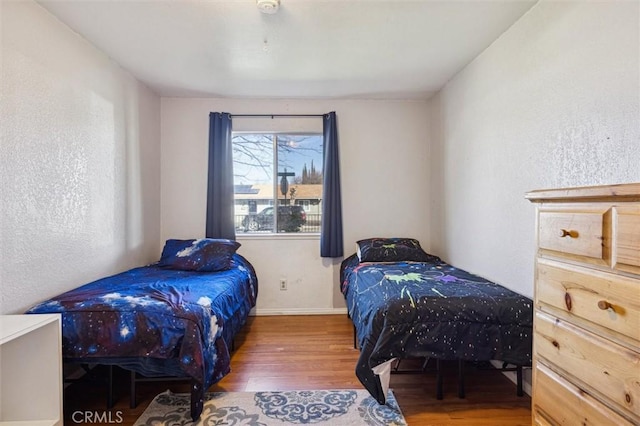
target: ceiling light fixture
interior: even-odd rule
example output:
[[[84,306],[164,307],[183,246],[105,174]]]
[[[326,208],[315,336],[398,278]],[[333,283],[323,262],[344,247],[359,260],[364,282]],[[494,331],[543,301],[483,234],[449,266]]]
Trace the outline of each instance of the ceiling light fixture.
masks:
[[[274,14],[278,11],[280,4],[280,0],[256,0],[256,3],[258,8],[262,13],[269,14]]]

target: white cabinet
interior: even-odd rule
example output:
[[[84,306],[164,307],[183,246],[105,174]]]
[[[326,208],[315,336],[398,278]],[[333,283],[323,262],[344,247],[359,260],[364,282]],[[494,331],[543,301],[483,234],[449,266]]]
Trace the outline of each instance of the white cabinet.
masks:
[[[0,315],[0,426],[23,425],[38,426],[63,424],[62,407],[62,375],[61,330],[60,316],[56,314],[44,315]]]

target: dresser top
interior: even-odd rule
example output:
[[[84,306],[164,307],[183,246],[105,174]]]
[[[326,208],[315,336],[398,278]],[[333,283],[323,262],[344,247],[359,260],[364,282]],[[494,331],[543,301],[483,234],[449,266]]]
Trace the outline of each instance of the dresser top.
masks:
[[[532,202],[549,202],[588,201],[602,201],[619,200],[623,199],[627,201],[640,201],[640,183],[630,183],[626,184],[621,184],[597,186],[592,186],[552,189],[547,189],[531,191],[525,194],[525,197]]]

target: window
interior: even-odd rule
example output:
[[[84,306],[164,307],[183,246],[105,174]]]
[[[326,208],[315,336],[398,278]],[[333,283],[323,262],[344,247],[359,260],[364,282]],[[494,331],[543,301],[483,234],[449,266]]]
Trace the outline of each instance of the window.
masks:
[[[322,134],[247,133],[234,132],[232,136],[233,149],[235,219],[235,226],[238,231],[246,233],[272,233],[276,232],[299,233],[320,233],[322,198],[323,138]]]

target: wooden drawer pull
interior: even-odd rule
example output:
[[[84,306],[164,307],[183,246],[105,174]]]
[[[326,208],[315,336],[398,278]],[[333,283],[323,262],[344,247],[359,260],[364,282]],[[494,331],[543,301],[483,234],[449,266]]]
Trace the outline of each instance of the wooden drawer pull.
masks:
[[[603,310],[607,310],[610,309],[614,310],[614,306],[610,303],[604,300],[600,300],[602,301],[599,301],[597,305],[598,305],[599,309]]]
[[[568,236],[571,238],[578,238],[579,234],[578,231],[572,230],[561,229],[561,232],[560,237],[563,238]]]

